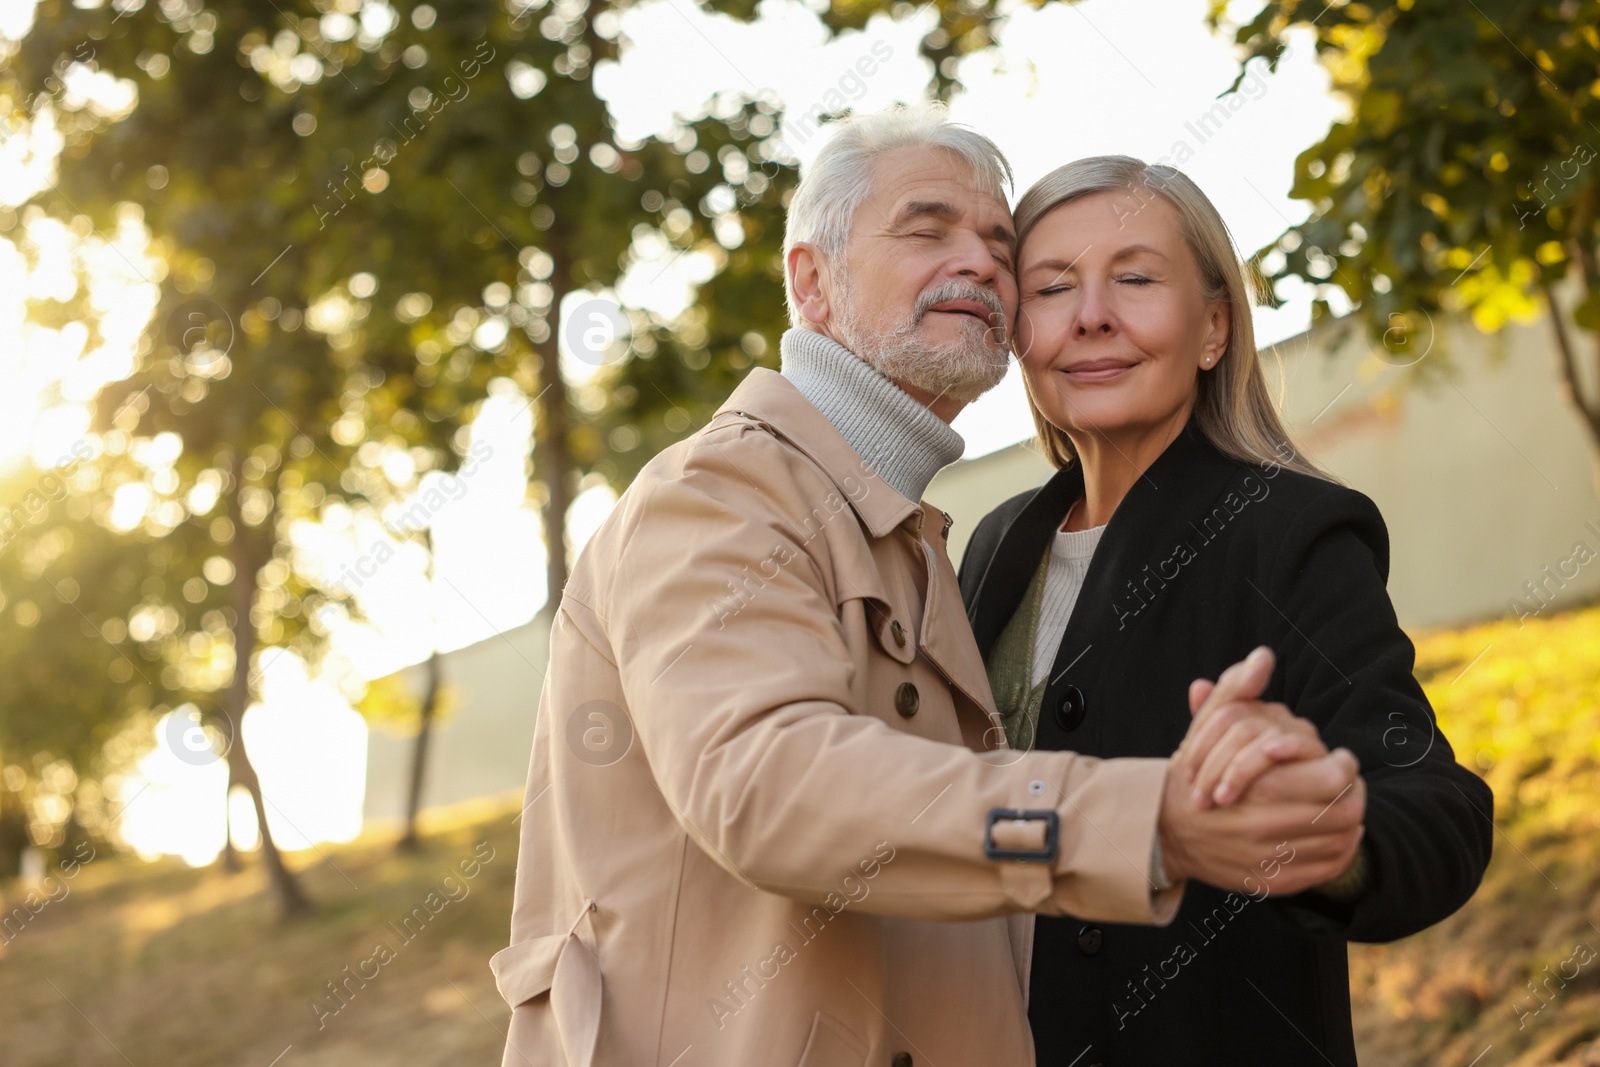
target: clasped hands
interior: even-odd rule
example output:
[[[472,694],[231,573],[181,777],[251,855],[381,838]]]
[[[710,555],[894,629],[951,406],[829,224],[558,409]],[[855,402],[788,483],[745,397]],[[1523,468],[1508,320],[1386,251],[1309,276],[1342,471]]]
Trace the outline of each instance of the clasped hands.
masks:
[[[1273,670],[1274,655],[1264,646],[1211,682],[1197,679],[1190,687],[1191,728],[1169,764],[1162,800],[1159,831],[1164,866],[1171,881],[1189,878],[1260,897],[1268,892],[1295,893],[1327,883],[1351,868],[1363,833],[1366,793],[1355,757],[1346,749],[1327,750],[1314,726],[1280,704],[1259,701]]]

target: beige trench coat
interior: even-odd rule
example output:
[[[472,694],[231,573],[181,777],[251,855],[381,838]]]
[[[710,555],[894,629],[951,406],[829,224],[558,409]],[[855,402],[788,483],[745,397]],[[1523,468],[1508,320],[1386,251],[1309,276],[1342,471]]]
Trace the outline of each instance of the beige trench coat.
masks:
[[[1034,1061],[1025,1004],[1034,911],[1119,922],[1170,922],[1182,887],[1154,894],[1147,875],[1166,761],[1008,751],[944,544],[949,519],[938,509],[909,501],[876,477],[819,412],[776,372],[754,369],[704,430],[662,452],[642,472],[577,559],[554,621],[525,797],[509,946],[491,960],[499,990],[513,1010],[503,1064],[657,1067],[1022,1067]],[[1059,835],[1048,860],[989,858],[985,846],[1044,856],[1053,812]],[[1035,812],[1023,821],[990,814],[999,808]]]

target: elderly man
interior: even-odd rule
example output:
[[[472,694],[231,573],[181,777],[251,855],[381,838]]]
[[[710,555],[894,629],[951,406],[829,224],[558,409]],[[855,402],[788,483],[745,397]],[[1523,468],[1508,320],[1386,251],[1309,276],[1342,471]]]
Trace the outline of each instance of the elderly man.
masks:
[[[1233,878],[1226,849],[1257,848],[1263,857],[1294,831],[1267,812],[1228,824],[1228,841],[1175,783],[1173,761],[1008,751],[944,544],[952,519],[920,498],[933,475],[964,449],[948,421],[1006,373],[1006,327],[1016,307],[1007,165],[993,144],[932,110],[900,110],[845,122],[807,172],[791,204],[784,252],[792,328],[781,339],[782,373],[754,369],[703,430],[662,452],[644,469],[578,559],[555,614],[526,794],[510,943],[491,963],[512,1015],[504,1065],[1018,1067],[1033,1063],[1025,996],[1034,912],[1122,922],[1168,922],[1188,877]],[[1220,679],[1210,706],[1267,721],[1284,711],[1255,704],[1271,664],[1261,652]],[[1330,875],[1309,866],[1283,873],[1312,885]],[[1158,830],[1173,847],[1159,859]]]

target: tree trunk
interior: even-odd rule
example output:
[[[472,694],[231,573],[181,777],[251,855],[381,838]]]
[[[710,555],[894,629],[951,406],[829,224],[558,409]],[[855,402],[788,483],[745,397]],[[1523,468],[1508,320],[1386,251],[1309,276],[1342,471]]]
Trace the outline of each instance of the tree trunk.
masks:
[[[397,845],[401,850],[416,851],[421,847],[417,831],[417,822],[431,737],[431,730],[442,688],[442,657],[436,648],[426,662],[427,688],[420,709],[420,726],[414,745],[404,832]]]
[[[21,792],[11,792],[0,783],[0,879],[12,878],[20,874],[22,852],[29,844],[26,813]]]
[[[541,345],[543,404],[537,426],[536,446],[547,496],[542,518],[547,550],[547,592],[546,611],[553,611],[560,602],[568,575],[568,567],[565,540],[565,519],[573,497],[570,487],[571,461],[568,439],[570,430],[568,396],[561,370],[559,352],[561,302],[572,287],[572,257],[567,246],[569,237],[557,211],[557,221],[550,227],[548,253],[552,256],[553,266],[550,281],[552,292],[548,339]]]
[[[1573,339],[1566,323],[1564,310],[1551,287],[1545,284],[1543,291],[1558,358],[1561,392],[1577,413],[1586,432],[1590,449],[1596,491],[1600,494],[1600,397],[1588,396],[1579,368]],[[1600,351],[1600,339],[1597,339],[1597,351]]]
[[[224,699],[223,710],[230,728],[231,744],[228,750],[230,779],[249,790],[257,814],[262,853],[282,919],[310,913],[312,906],[293,873],[287,868],[272,838],[259,780],[247,754],[241,727],[243,714],[249,708],[253,685],[251,665],[256,643],[256,631],[251,612],[257,585],[257,571],[267,562],[264,534],[244,524],[238,499],[242,486],[241,457],[236,450],[230,457],[229,470],[232,482],[228,494],[232,519],[235,527],[229,555],[235,571],[232,587],[232,606],[235,616],[232,629],[236,659],[233,678]],[[270,516],[262,525],[270,526]]]
[[[232,838],[231,799],[233,787],[237,784],[233,778],[231,761],[230,760],[228,781],[225,789],[224,802],[224,821],[225,835],[221,858],[222,869],[226,872],[234,875],[242,870],[242,863]]]

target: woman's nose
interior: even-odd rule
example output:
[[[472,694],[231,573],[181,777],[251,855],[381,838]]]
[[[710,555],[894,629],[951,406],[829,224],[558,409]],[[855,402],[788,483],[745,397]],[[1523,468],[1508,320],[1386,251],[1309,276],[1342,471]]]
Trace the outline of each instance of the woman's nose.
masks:
[[[1110,334],[1114,327],[1114,320],[1104,289],[1100,285],[1090,282],[1083,285],[1080,290],[1081,298],[1077,311],[1075,334],[1080,337],[1096,334]]]

